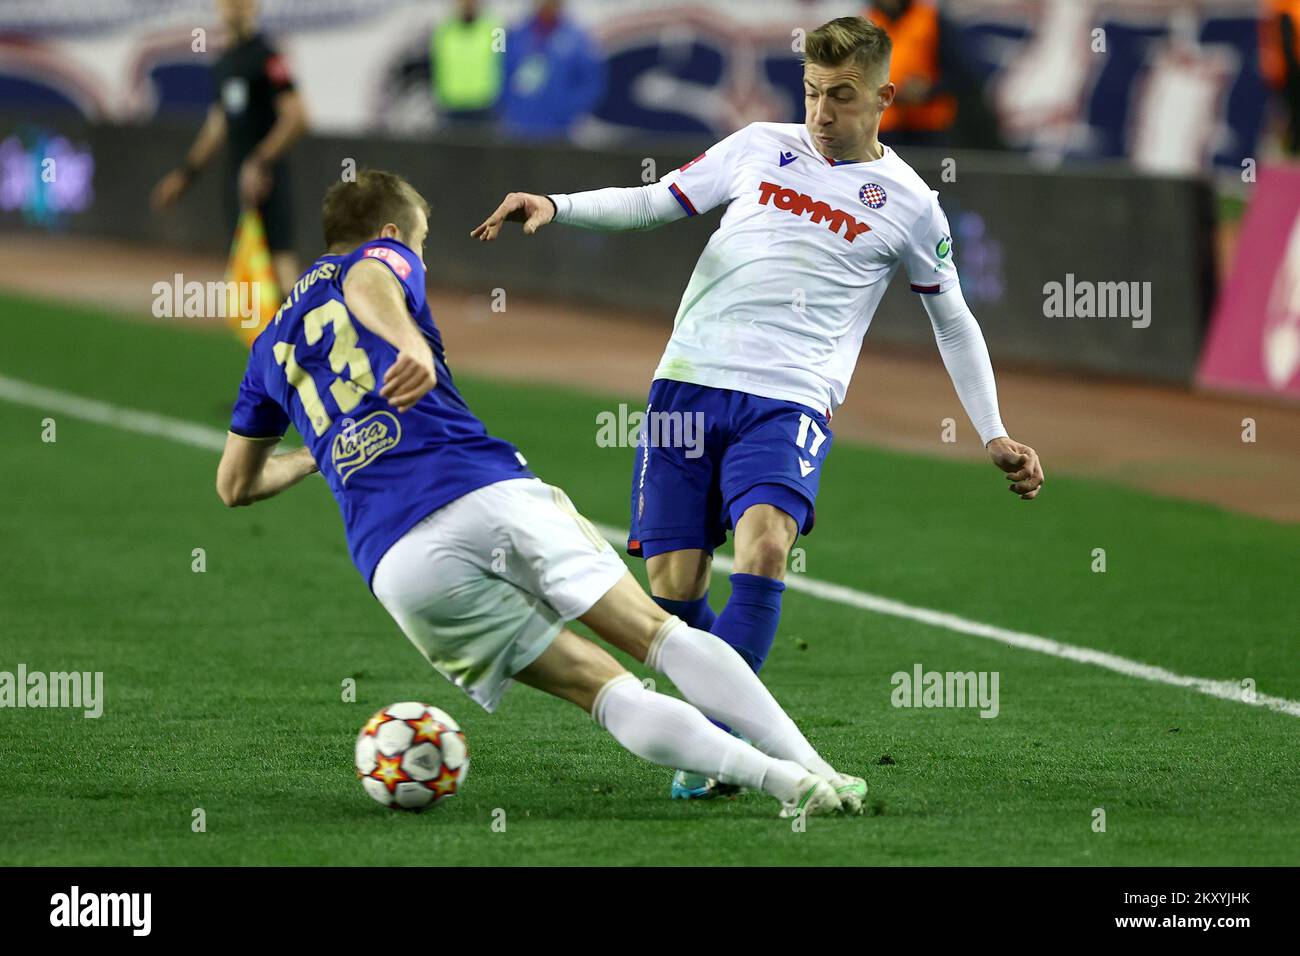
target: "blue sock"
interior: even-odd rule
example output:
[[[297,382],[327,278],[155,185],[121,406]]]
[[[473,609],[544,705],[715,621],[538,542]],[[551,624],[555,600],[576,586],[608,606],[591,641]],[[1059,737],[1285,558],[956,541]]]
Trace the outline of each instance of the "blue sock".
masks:
[[[693,601],[680,601],[663,598],[652,595],[654,602],[666,611],[678,617],[690,627],[705,631],[711,630],[716,617],[709,603],[708,590],[703,596]]]
[[[730,577],[732,588],[731,597],[713,625],[712,632],[734,648],[742,657],[755,673],[759,672],[773,644],[779,623],[784,583],[771,578],[743,573],[733,573]]]

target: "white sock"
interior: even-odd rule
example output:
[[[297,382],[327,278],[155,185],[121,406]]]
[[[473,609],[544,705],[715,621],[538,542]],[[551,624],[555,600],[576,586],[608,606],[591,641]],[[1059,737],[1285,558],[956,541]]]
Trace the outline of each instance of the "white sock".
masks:
[[[806,776],[806,770],[800,765],[771,757],[719,729],[694,707],[678,699],[649,691],[632,674],[624,674],[608,682],[598,693],[592,712],[593,719],[629,751],[653,763],[701,774],[731,784],[762,790],[783,801],[797,799],[799,782]]]
[[[647,653],[646,664],[669,677],[687,700],[708,716],[727,725],[750,739],[758,750],[777,758],[792,761],[824,777],[833,777],[836,772],[813,748],[768,690],[735,650],[715,635],[689,627],[677,617],[670,617],[660,628]]]

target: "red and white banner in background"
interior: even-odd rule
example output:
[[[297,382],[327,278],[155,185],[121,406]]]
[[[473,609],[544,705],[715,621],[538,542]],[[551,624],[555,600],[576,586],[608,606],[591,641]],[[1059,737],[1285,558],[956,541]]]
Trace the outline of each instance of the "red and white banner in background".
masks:
[[[1230,278],[1220,294],[1201,361],[1197,383],[1205,387],[1244,392],[1272,394],[1300,399],[1300,167],[1262,167],[1242,228]]]

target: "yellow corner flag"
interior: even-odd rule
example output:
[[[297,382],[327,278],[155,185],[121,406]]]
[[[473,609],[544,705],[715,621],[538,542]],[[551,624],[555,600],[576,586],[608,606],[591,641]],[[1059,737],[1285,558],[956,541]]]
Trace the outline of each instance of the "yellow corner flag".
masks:
[[[226,275],[228,303],[226,312],[227,322],[239,338],[249,347],[274,316],[280,304],[280,297],[260,214],[253,208],[242,212],[236,228]]]

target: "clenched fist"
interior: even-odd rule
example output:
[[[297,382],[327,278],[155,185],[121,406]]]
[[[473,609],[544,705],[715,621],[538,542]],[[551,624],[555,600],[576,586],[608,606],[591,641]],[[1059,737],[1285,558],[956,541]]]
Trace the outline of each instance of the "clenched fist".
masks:
[[[1036,451],[1032,447],[1005,437],[995,439],[986,447],[994,464],[1006,473],[1006,477],[1012,483],[1007,487],[1026,501],[1036,497],[1044,482],[1044,473]]]

